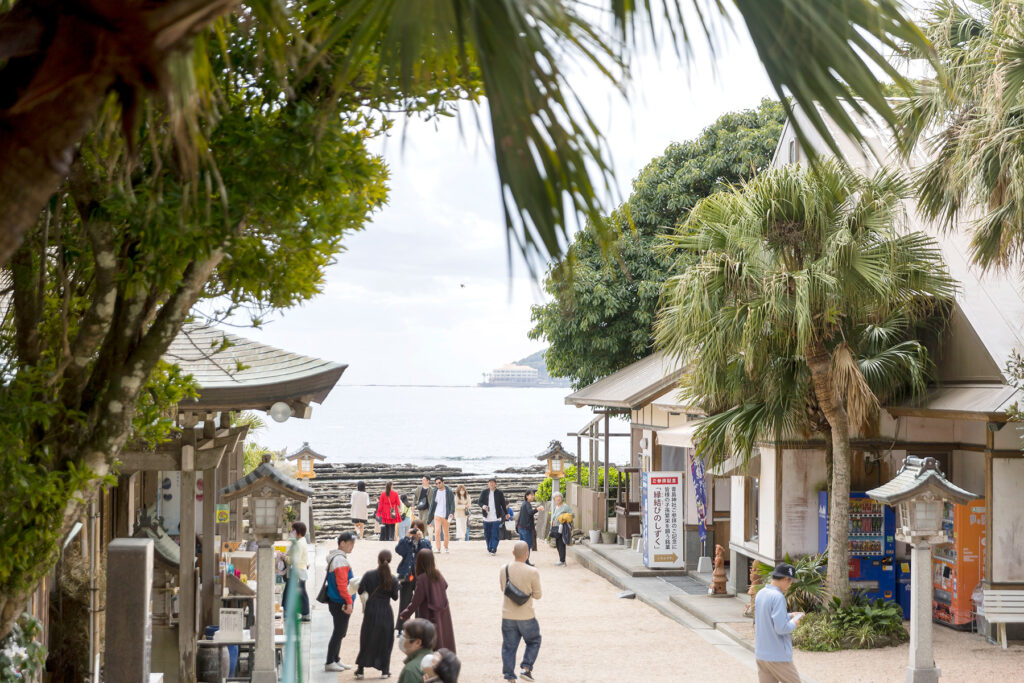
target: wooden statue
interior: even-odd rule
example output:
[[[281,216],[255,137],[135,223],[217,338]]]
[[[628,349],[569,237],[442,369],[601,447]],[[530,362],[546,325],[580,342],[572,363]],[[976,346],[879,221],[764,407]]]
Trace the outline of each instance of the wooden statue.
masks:
[[[757,591],[757,585],[760,584],[760,575],[758,571],[758,563],[752,560],[749,576],[749,585],[747,593],[750,597],[750,601],[744,609],[743,615],[753,617],[754,613],[755,599]]]
[[[727,575],[724,567],[725,555],[725,551],[722,546],[716,544],[715,548],[714,567],[712,577],[712,594],[727,594]]]

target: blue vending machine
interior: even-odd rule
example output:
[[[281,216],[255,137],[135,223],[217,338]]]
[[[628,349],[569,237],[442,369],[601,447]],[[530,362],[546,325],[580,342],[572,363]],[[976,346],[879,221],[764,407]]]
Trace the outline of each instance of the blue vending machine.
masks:
[[[849,548],[849,573],[851,588],[870,600],[881,599],[891,601],[896,600],[896,576],[894,556],[895,548],[895,516],[892,508],[870,498],[864,492],[850,492]],[[829,526],[829,503],[827,491],[820,491],[818,509],[819,531],[819,552],[827,551]]]

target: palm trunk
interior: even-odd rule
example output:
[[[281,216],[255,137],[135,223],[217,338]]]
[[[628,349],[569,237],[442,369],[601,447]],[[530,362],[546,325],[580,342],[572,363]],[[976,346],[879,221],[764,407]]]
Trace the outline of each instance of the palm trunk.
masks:
[[[830,497],[828,552],[828,566],[826,578],[826,589],[832,596],[839,597],[844,605],[850,603],[851,593],[849,579],[849,546],[848,533],[851,452],[849,419],[843,401],[835,387],[831,371],[831,356],[820,341],[815,341],[808,345],[806,361],[811,373],[815,393],[822,410],[831,427],[833,460]]]

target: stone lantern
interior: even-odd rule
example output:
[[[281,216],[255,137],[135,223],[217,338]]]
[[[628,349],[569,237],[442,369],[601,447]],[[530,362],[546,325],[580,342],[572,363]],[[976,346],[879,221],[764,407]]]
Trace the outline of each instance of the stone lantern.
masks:
[[[945,478],[935,458],[908,456],[894,479],[866,493],[871,498],[897,508],[896,539],[911,544],[911,590],[909,663],[905,678],[906,683],[937,683],[941,671],[934,663],[932,640],[932,557],[931,546],[950,542],[942,527],[944,503],[948,502],[962,504],[969,502],[978,496],[954,485]]]
[[[303,442],[302,447],[294,453],[285,457],[285,460],[296,463],[296,468],[295,479],[310,479],[315,478],[314,466],[316,462],[321,462],[326,460],[326,456],[316,452],[309,446],[308,442]]]
[[[572,463],[575,459],[573,455],[565,451],[559,440],[552,440],[549,444],[548,448],[542,453],[536,456],[538,460],[546,462],[546,466],[545,475],[551,479],[556,480],[564,476],[566,461]]]
[[[304,503],[312,494],[312,490],[277,470],[270,462],[270,455],[265,455],[262,463],[252,472],[220,491],[221,501],[228,502],[248,495],[251,530],[258,544],[257,561],[256,638],[252,678],[253,683],[278,683],[274,650],[274,614],[273,610],[274,572],[274,558],[273,543],[281,537],[284,520],[284,510],[286,498]]]

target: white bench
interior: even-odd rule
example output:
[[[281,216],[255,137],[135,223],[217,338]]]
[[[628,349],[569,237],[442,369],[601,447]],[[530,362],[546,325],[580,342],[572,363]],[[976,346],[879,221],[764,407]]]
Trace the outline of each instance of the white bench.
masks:
[[[983,599],[984,616],[988,623],[999,625],[999,635],[1003,649],[1007,648],[1006,623],[1024,623],[1024,590],[983,590]]]

